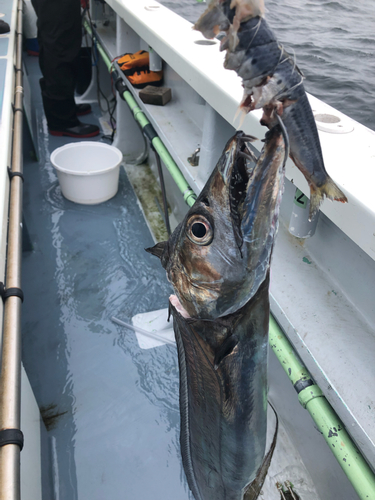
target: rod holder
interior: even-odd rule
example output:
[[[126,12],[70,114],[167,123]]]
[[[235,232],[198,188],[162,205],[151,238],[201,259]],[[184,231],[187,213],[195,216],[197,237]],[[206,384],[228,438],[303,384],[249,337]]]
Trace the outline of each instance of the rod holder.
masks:
[[[297,188],[296,189],[294,199],[292,212],[289,225],[289,232],[294,236],[300,238],[308,238],[313,236],[315,232],[319,217],[319,210],[315,213],[311,220],[309,220],[310,201],[304,193]]]
[[[151,71],[162,71],[162,60],[161,58],[153,48],[149,46],[149,66]]]

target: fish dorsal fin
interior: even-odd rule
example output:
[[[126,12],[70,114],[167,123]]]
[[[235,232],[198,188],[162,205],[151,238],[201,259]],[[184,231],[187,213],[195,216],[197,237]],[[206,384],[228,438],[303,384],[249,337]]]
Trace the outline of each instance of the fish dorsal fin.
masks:
[[[146,251],[147,252],[160,258],[160,260],[162,256],[165,248],[167,244],[167,241],[161,241],[163,242],[159,242],[153,247],[147,248],[145,249]]]
[[[227,356],[231,353],[238,343],[239,341],[238,337],[236,335],[232,335],[225,339],[224,341],[220,346],[215,354],[214,363],[214,369],[217,370],[220,364],[226,356]]]

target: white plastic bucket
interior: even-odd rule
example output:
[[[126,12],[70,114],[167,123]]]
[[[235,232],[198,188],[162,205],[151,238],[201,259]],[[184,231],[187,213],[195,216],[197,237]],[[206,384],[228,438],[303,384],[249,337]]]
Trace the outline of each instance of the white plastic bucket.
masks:
[[[97,204],[105,201],[115,196],[118,190],[119,172],[120,164],[123,159],[122,153],[115,147],[99,142],[94,142],[87,141],[67,144],[53,151],[50,158],[52,164],[56,170],[59,182],[63,196],[71,201],[82,204]]]

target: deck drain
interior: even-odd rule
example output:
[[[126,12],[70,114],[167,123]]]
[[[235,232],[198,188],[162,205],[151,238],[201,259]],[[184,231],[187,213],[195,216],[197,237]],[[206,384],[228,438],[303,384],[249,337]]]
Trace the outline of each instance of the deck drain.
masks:
[[[161,7],[158,5],[151,5],[143,7],[145,8],[145,10],[151,11],[155,11]]]
[[[314,116],[318,130],[330,133],[339,134],[343,134],[351,132],[354,128],[353,123],[350,119],[343,116],[339,116],[328,113],[314,113]]]
[[[319,114],[315,115],[315,120],[325,123],[339,123],[341,120],[336,116],[329,114]]]

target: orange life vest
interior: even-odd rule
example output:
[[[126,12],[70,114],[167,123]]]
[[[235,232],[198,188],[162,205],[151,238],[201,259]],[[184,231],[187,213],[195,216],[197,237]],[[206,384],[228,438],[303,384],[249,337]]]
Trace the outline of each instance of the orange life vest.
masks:
[[[162,84],[163,72],[161,71],[156,72],[150,71],[148,67],[145,67],[132,70],[128,70],[124,72],[125,75],[131,84],[136,88],[143,88],[148,85],[155,85],[157,86]]]
[[[133,54],[128,53],[121,57],[117,61],[121,69],[131,84],[136,88],[143,88],[149,84],[157,86],[162,85],[163,76],[163,72],[161,71],[154,72],[149,69],[149,52],[141,50]]]
[[[117,61],[122,71],[126,72],[125,71],[146,66],[149,66],[149,54],[146,50],[141,50],[133,54],[131,53],[126,53],[119,59]]]

